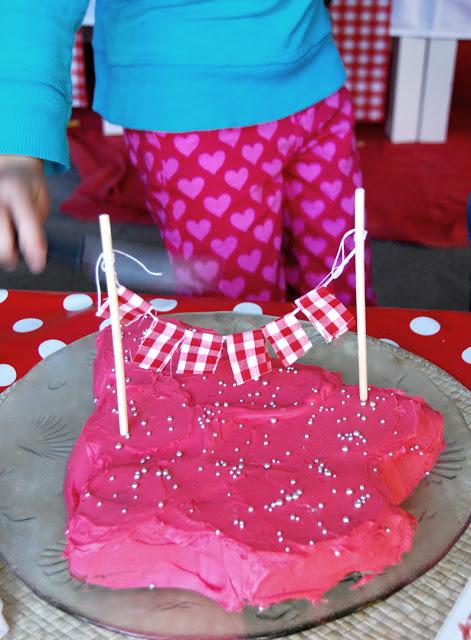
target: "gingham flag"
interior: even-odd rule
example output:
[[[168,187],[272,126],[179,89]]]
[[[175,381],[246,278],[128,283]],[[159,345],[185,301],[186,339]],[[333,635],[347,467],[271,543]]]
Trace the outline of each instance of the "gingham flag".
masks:
[[[229,358],[236,383],[239,385],[249,380],[258,378],[271,370],[271,364],[267,350],[262,329],[259,329],[232,335],[225,336]]]
[[[289,366],[305,354],[311,348],[312,344],[300,323],[296,318],[292,312],[271,322],[262,328],[264,335],[271,344],[274,350],[282,362],[285,367]]]
[[[180,355],[177,367],[177,374],[190,373],[195,374],[212,373],[215,371],[221,355],[223,347],[223,339],[220,335],[213,333],[201,331],[186,330],[180,349]]]
[[[136,294],[122,285],[119,285],[117,289],[119,305],[119,316],[121,321],[134,319],[150,311],[153,309],[152,305]],[[109,301],[105,299],[105,302],[101,305],[96,314],[98,317],[109,318]]]
[[[155,319],[149,331],[140,346],[134,358],[134,362],[138,363],[139,367],[145,369],[154,368],[158,371],[163,370],[170,360],[184,337],[185,331],[173,323],[159,319]]]
[[[354,321],[353,316],[345,307],[330,291],[327,287],[322,286],[314,290],[295,300],[296,307],[303,311],[309,321],[313,323],[326,342],[330,342],[344,333]]]

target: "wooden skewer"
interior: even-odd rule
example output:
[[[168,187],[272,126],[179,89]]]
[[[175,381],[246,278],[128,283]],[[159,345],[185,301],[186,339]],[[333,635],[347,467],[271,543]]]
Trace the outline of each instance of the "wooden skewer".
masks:
[[[358,187],[355,191],[355,262],[356,294],[357,335],[358,345],[359,394],[361,402],[366,402],[368,398],[367,352],[366,339],[366,319],[365,296],[365,272],[364,251],[365,229],[365,190]]]
[[[114,255],[112,245],[112,241],[110,221],[109,215],[103,213],[99,218],[101,237],[106,274],[106,279],[112,334],[115,367],[116,391],[118,406],[119,428],[121,437],[129,434],[128,424],[127,401],[121,329],[115,267]]]

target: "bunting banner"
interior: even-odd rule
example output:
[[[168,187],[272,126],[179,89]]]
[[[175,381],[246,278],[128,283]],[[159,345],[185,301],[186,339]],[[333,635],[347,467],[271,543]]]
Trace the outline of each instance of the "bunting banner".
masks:
[[[119,305],[119,314],[120,320],[124,322],[126,320],[130,321],[153,311],[152,305],[137,294],[128,289],[122,285],[119,285],[117,289]],[[97,316],[103,318],[109,318],[110,314],[109,309],[109,304],[108,300],[105,300],[96,313]]]
[[[212,374],[216,369],[222,354],[226,349],[237,386],[259,378],[271,370],[272,366],[266,343],[271,345],[282,364],[286,367],[291,366],[312,347],[312,343],[296,315],[302,313],[328,343],[343,335],[354,322],[353,316],[327,286],[341,274],[345,266],[353,257],[355,249],[346,254],[345,241],[355,233],[353,229],[344,234],[331,272],[316,288],[295,300],[295,309],[284,316],[271,321],[261,328],[231,335],[222,336],[211,331],[194,329],[181,323],[168,321],[158,317],[152,305],[140,296],[118,283],[119,317],[126,324],[148,314],[152,319],[152,325],[143,338],[133,359],[141,368],[162,371],[170,362],[179,348],[176,374]],[[96,266],[96,276],[99,305],[97,317],[109,318],[109,304],[107,300],[102,304],[99,280],[100,256]],[[138,263],[143,269],[152,274],[142,263],[127,254],[122,254]]]
[[[224,341],[222,336],[218,334],[208,332],[193,330],[186,330],[183,340],[180,347],[180,355],[177,367],[177,374],[181,374],[188,373],[195,374],[214,373],[220,358],[222,354]]]
[[[228,355],[236,383],[239,385],[249,380],[255,380],[271,370],[271,363],[267,349],[264,335],[262,329],[256,329],[256,330],[225,336]]]
[[[262,328],[263,333],[272,346],[275,352],[285,367],[290,366],[311,349],[312,343],[293,312],[282,317],[271,322]]]
[[[145,369],[153,368],[158,371],[162,371],[171,359],[175,351],[184,338],[185,331],[172,322],[162,320],[155,318],[151,328],[147,333],[142,342],[134,358],[134,362],[138,363],[139,367]]]
[[[225,345],[227,350],[236,383],[240,385],[249,380],[258,378],[272,369],[266,344],[267,340],[272,346],[276,355],[285,367],[292,365],[312,347],[312,343],[295,314],[302,312],[320,333],[326,342],[330,342],[345,333],[354,321],[353,316],[326,286],[321,286],[294,301],[296,310],[270,322],[262,328],[233,335],[221,336],[212,332],[188,328],[156,317],[152,306],[141,297],[120,284],[118,292],[120,319],[131,321],[150,313],[154,321],[140,345],[134,360],[141,368],[162,371],[168,364],[179,347],[177,374],[210,374],[215,372]],[[109,306],[106,300],[96,314],[101,317],[109,317]]]
[[[354,321],[353,316],[345,307],[331,292],[326,286],[321,286],[294,301],[298,309],[304,313],[309,321],[315,326],[326,342],[330,342],[345,333]]]

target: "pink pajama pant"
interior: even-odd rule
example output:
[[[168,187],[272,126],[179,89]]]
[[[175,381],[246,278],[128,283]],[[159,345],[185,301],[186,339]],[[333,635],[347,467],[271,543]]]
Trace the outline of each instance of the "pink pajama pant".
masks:
[[[137,168],[146,188],[147,206],[162,235],[165,246],[171,256],[178,292],[203,295],[218,295],[249,300],[282,300],[289,293],[304,293],[315,287],[331,269],[339,243],[345,231],[353,227],[354,190],[362,181],[354,135],[352,105],[347,89],[342,89],[325,100],[301,112],[277,121],[249,127],[175,134],[159,132],[126,131],[125,136],[131,160]],[[354,266],[352,261],[332,287],[344,304],[354,301]],[[374,302],[370,273],[370,251],[366,247],[367,301]]]

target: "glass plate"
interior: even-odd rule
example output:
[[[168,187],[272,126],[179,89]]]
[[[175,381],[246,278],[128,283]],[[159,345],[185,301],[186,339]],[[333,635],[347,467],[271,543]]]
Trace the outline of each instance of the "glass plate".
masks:
[[[215,603],[191,591],[166,589],[114,591],[86,585],[71,578],[63,558],[65,513],[62,488],[67,457],[92,408],[92,369],[95,335],[90,335],[45,359],[0,397],[0,554],[13,571],[42,598],[71,614],[116,631],[149,638],[190,636],[194,638],[279,636],[315,626],[384,598],[420,576],[442,558],[462,533],[470,520],[471,470],[471,394],[455,380],[427,361],[374,339],[368,339],[369,381],[379,387],[398,387],[413,395],[419,395],[444,415],[447,447],[433,471],[419,486],[404,506],[420,521],[413,548],[402,561],[362,587],[350,589],[360,576],[352,575],[327,594],[324,600],[316,605],[300,600],[283,602],[262,610],[248,607],[239,613],[227,613]],[[357,380],[356,337],[353,333],[330,345],[325,345],[310,324],[303,324],[315,345],[302,361],[342,373],[346,382],[353,383]],[[224,335],[263,325],[270,318],[230,313],[178,314],[174,316],[190,324],[213,328]]]

